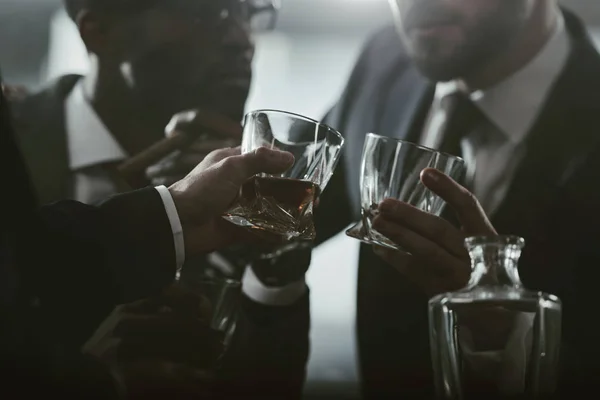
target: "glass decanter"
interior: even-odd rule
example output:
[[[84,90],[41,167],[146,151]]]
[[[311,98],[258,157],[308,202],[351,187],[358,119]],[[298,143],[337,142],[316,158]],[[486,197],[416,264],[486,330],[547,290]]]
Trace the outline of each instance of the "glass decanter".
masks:
[[[442,399],[543,398],[555,394],[558,371],[558,360],[561,336],[561,302],[556,296],[527,290],[522,286],[517,268],[518,261],[525,243],[522,238],[511,236],[475,237],[466,239],[465,244],[472,261],[472,273],[468,286],[459,291],[439,295],[429,300],[429,325],[432,361],[437,397]]]

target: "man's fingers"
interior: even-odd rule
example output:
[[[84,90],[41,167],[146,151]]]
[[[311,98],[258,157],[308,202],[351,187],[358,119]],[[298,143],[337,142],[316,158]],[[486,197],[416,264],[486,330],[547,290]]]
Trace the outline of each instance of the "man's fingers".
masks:
[[[435,242],[424,237],[403,226],[387,220],[380,215],[373,220],[373,227],[378,231],[416,257],[422,260],[433,269],[439,273],[448,274],[449,278],[457,279],[462,281],[470,275],[468,263],[466,263],[451,254]]]
[[[294,158],[291,153],[268,149],[264,147],[261,147],[252,152],[237,156],[228,157],[224,162],[223,167],[228,169],[227,175],[231,181],[241,185],[244,182],[249,178],[257,174],[262,173],[277,174],[282,173],[291,167],[294,162]]]
[[[165,129],[167,136],[171,136],[178,131],[190,132],[198,134],[209,133],[219,136],[232,139],[238,142],[241,140],[243,130],[241,124],[217,113],[207,110],[191,110],[177,114],[173,117]]]
[[[464,244],[464,234],[447,221],[442,218],[418,209],[406,203],[393,199],[386,199],[379,205],[380,216],[387,220],[410,229],[422,236],[434,242],[439,244],[445,249],[456,256],[464,256],[465,251]]]
[[[198,140],[193,143],[185,149],[185,153],[194,153],[207,154],[218,149],[235,147],[239,145],[239,140],[225,140],[219,139],[215,140],[211,139],[206,139],[204,140]]]
[[[211,164],[215,164],[229,157],[239,156],[241,153],[241,148],[242,147],[238,146],[233,148],[224,148],[213,151],[205,157],[204,161],[209,162]]]
[[[234,148],[224,148],[213,151],[204,158],[201,162],[213,165],[223,161],[222,167],[227,170],[224,175],[230,180],[240,185],[249,178],[259,173],[268,173],[277,174],[283,172],[293,165],[294,161],[294,157],[291,153],[274,150],[263,147],[257,149],[249,153],[241,154],[241,149],[239,146]],[[158,177],[166,173],[166,168],[172,174],[171,168],[173,168],[176,162],[176,158],[169,158],[161,165],[159,164],[148,169],[147,174],[150,177]]]
[[[170,177],[177,177],[177,180],[181,179],[188,174],[208,156],[208,154],[198,154],[194,153],[190,154],[186,154],[182,153],[175,158],[170,158],[163,161],[150,167],[146,171],[146,176],[150,179]]]
[[[189,125],[194,118],[195,118],[197,114],[196,110],[190,110],[181,112],[173,116],[165,128],[165,133],[167,137],[171,137],[183,129],[182,127]]]
[[[192,170],[206,158],[213,150],[208,151],[210,152],[202,153],[201,152],[195,153],[182,153],[178,160],[178,165],[182,168],[187,168],[187,174]]]
[[[495,235],[497,234],[475,196],[448,176],[437,170],[431,168],[427,168],[422,172],[421,177],[423,184],[446,201],[446,202],[455,212],[465,231],[469,235]]]
[[[183,178],[202,162],[206,160],[212,164],[216,163],[227,157],[241,154],[240,147],[225,147],[226,141],[218,141],[219,146],[213,147],[218,143],[213,141],[206,147],[206,151],[197,151],[202,145],[198,144],[196,149],[189,148],[183,151],[178,151],[173,153],[166,157],[158,163],[147,168],[146,173],[147,178],[151,180],[162,178],[171,178],[176,177],[177,179],[170,182],[171,183],[175,182]]]

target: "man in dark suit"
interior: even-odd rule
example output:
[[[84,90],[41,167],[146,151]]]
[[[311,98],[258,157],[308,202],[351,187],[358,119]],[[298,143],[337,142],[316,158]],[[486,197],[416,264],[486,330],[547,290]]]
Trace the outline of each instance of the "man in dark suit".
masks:
[[[241,157],[238,149],[225,149],[211,153],[192,173],[169,188],[162,187],[150,188],[114,197],[96,208],[68,200],[37,209],[25,167],[14,139],[7,104],[0,93],[0,161],[5,172],[5,184],[11,189],[3,204],[0,243],[0,315],[2,323],[0,334],[0,368],[3,378],[2,389],[3,397],[20,398],[54,395],[63,398],[116,398],[119,393],[119,382],[129,382],[129,377],[119,365],[102,365],[101,360],[83,356],[78,348],[64,340],[65,335],[72,339],[74,329],[84,338],[90,333],[85,321],[96,319],[96,324],[117,304],[155,295],[172,282],[176,271],[176,235],[181,234],[187,251],[191,253],[209,251],[237,240],[221,222],[220,216],[237,195],[241,184],[249,177],[261,171],[279,172],[289,167],[293,161],[289,154],[264,149]],[[206,337],[198,351],[208,351],[217,344],[216,338]]]
[[[274,2],[229,0],[207,1],[185,0],[172,1],[104,0],[65,0],[66,8],[77,26],[90,55],[90,71],[87,76],[64,76],[45,90],[13,103],[18,139],[40,204],[67,198],[90,204],[127,189],[115,178],[114,167],[129,156],[134,155],[164,137],[165,130],[193,130],[197,134],[202,134],[209,116],[215,114],[226,122],[209,135],[198,135],[200,141],[191,146],[193,151],[181,152],[151,168],[148,177],[138,176],[139,186],[169,184],[183,177],[212,150],[239,143],[241,136],[240,123],[250,84],[253,50],[250,25],[257,13],[275,11]],[[244,297],[244,311],[230,353],[237,354],[236,369],[249,371],[241,366],[255,358],[248,356],[247,350],[255,351],[270,371],[279,371],[278,379],[284,381],[286,361],[264,350],[264,346],[285,347],[288,340],[301,349],[307,346],[308,296],[303,285],[296,285],[296,291],[302,294],[293,301],[273,304],[258,296]],[[181,279],[190,282],[203,273],[205,253],[196,258],[182,250],[181,239],[176,247],[178,262],[185,263]],[[304,328],[288,332],[284,326],[290,318],[299,320]],[[253,364],[254,382],[270,375]],[[262,292],[260,285],[255,279],[254,294]],[[297,376],[305,367],[295,363],[298,368],[292,375]],[[79,345],[83,338],[79,333],[73,343]],[[300,387],[303,379],[299,376],[293,385]],[[300,347],[294,336],[302,337]],[[257,333],[245,336],[248,330]],[[244,285],[246,295],[250,285]],[[238,344],[250,341],[250,346]],[[270,334],[262,332],[268,327]]]
[[[250,28],[254,15],[267,8],[268,2],[219,0],[211,2],[189,0],[167,1],[109,0],[65,0],[66,9],[76,25],[89,54],[89,71],[86,76],[68,75],[62,77],[45,89],[13,104],[18,139],[31,174],[34,187],[42,204],[66,198],[92,204],[123,189],[112,178],[109,168],[164,138],[165,128],[175,114],[200,108],[218,114],[238,127],[232,132],[212,132],[199,140],[204,156],[212,150],[238,144],[241,136],[240,124],[250,86],[252,60],[254,51]],[[183,176],[202,160],[196,153],[177,158],[176,169],[161,172],[160,177],[173,181]],[[141,186],[149,182],[143,175],[135,183]],[[155,180],[153,184],[166,184]]]
[[[590,326],[595,312],[594,285],[600,276],[594,265],[600,262],[597,240],[600,236],[597,208],[600,192],[594,183],[599,179],[600,125],[600,57],[580,20],[551,0],[391,0],[397,27],[383,29],[368,44],[359,59],[342,98],[326,118],[326,122],[344,134],[347,142],[342,161],[323,195],[315,218],[319,244],[360,219],[360,158],[366,132],[370,132],[414,142],[463,156],[470,170],[466,184],[477,197],[498,233],[521,235],[527,244],[521,259],[520,273],[525,286],[555,294],[563,300],[563,359],[566,380],[593,385],[598,357],[595,329]],[[469,231],[450,230],[441,219],[434,219],[433,233],[421,224],[415,224],[414,215],[397,212],[384,231],[413,254],[392,253],[362,245],[359,264],[357,331],[364,396],[375,399],[430,395],[433,391],[428,340],[427,301],[431,295],[465,286],[470,264],[463,249],[457,254],[448,249],[448,240],[456,245]]]
[[[564,302],[564,342],[585,369],[595,366],[597,353],[587,348],[597,338],[586,325],[594,309],[592,284],[599,275],[592,266],[600,260],[595,241],[599,234],[594,212],[600,193],[592,182],[597,179],[598,136],[594,134],[600,103],[600,58],[579,20],[570,13],[560,11],[555,1],[423,1],[399,0],[392,3],[398,19],[402,42],[394,30],[384,31],[372,41],[358,63],[344,96],[327,121],[346,135],[348,144],[338,181],[332,183],[322,201],[317,229],[324,239],[357,218],[360,205],[358,195],[359,157],[365,133],[370,131],[451,151],[447,140],[458,106],[450,104],[453,93],[462,92],[476,111],[469,116],[474,126],[463,128],[459,152],[470,165],[475,165],[475,178],[469,183],[498,232],[521,235],[526,241],[520,272],[526,286],[558,295]],[[370,399],[421,390],[430,382],[426,297],[441,291],[459,288],[466,283],[466,274],[436,273],[435,265],[456,265],[451,252],[441,251],[444,256],[434,259],[445,238],[429,237],[406,220],[397,227],[402,244],[414,255],[394,263],[401,275],[373,255],[372,249],[363,246],[360,258],[357,325],[361,367],[365,393]],[[343,198],[347,192],[348,204],[333,200]],[[420,239],[411,243],[411,231]],[[427,279],[414,279],[422,273]],[[468,272],[468,261],[461,261]]]

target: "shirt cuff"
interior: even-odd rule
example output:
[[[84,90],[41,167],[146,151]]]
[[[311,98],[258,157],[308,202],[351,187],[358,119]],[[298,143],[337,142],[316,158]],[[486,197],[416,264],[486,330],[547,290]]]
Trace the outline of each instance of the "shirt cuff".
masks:
[[[246,296],[257,303],[269,306],[290,306],[300,299],[306,293],[307,287],[304,279],[297,281],[281,287],[269,287],[264,285],[256,276],[251,267],[247,267],[242,278],[242,291]]]
[[[177,273],[178,275],[185,261],[185,246],[182,225],[173,199],[168,189],[164,186],[157,186],[155,188],[158,192],[163,202],[170,224],[173,236],[176,262]]]

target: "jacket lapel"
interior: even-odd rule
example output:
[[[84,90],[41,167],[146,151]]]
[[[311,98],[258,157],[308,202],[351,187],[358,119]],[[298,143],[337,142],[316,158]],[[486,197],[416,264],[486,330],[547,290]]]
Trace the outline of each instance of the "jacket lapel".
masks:
[[[378,133],[382,135],[413,142],[418,142],[420,138],[424,125],[425,120],[430,108],[434,93],[435,85],[427,80],[411,65],[406,72],[394,82],[389,94],[388,99],[384,106]]]
[[[579,165],[584,162],[589,154],[600,141],[598,133],[589,131],[590,127],[596,126],[600,108],[600,94],[598,84],[593,84],[600,68],[600,58],[580,23],[569,14],[565,14],[573,48],[565,69],[555,85],[544,108],[533,127],[526,142],[527,150],[525,158],[518,169],[505,199],[492,221],[499,232],[508,233],[517,233],[526,238],[532,235],[540,226],[539,222],[557,201],[568,180]]]

